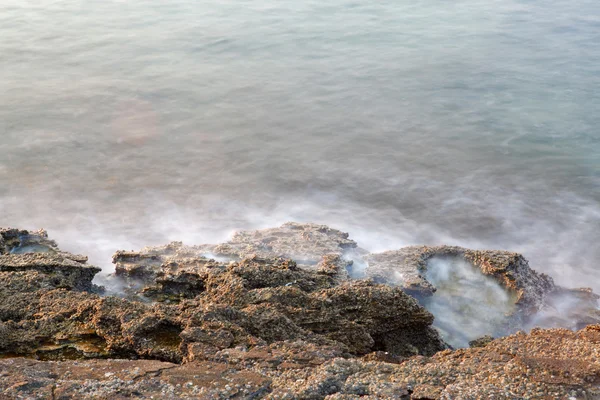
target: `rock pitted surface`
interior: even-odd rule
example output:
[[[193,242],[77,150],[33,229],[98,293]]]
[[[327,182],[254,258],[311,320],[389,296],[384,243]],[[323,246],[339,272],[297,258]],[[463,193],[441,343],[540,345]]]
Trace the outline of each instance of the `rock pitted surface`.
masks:
[[[279,227],[260,230],[238,232],[227,242],[213,247],[211,252],[218,256],[242,258],[252,255],[256,255],[260,257],[280,257],[293,259],[299,264],[307,267],[318,264],[324,255],[330,254],[340,256],[355,253],[366,253],[366,251],[358,248],[357,243],[349,238],[349,234],[323,225],[288,222]]]
[[[292,223],[268,230],[240,233],[224,245],[185,246],[181,243],[115,254],[116,278],[125,282],[129,292],[120,297],[104,295],[91,281],[99,269],[86,263],[86,258],[61,251],[44,231],[0,230],[0,398],[111,399],[130,398],[349,399],[547,398],[584,399],[600,397],[600,327],[597,315],[597,296],[589,290],[560,289],[549,277],[531,270],[526,260],[516,253],[472,250],[445,246],[433,247],[417,246],[386,253],[368,254],[341,232],[321,225]],[[535,330],[494,340],[489,336],[473,342],[473,348],[450,351],[432,325],[434,318],[413,296],[435,296],[435,287],[424,278],[428,260],[433,257],[462,257],[514,293],[522,315],[532,316],[527,322],[542,325],[571,324],[585,329],[575,332],[563,329]],[[373,279],[352,279],[348,272],[356,261],[368,263],[367,274]],[[567,313],[557,313],[565,295],[572,303]]]
[[[597,399],[600,395],[600,326],[593,325],[577,332],[561,329],[535,330],[528,335],[520,333],[490,342],[484,347],[441,352],[431,357],[416,356],[398,364],[357,358],[342,358],[337,351],[300,342],[284,343],[268,346],[257,346],[253,349],[232,349],[221,353],[217,361],[194,361],[178,364],[149,360],[91,360],[41,361],[23,358],[0,359],[0,397],[11,399],[23,398],[122,399],[126,398],[237,399],[421,399]]]
[[[436,288],[426,278],[428,262],[434,258],[456,258],[463,259],[480,270],[482,274],[491,277],[516,297],[516,308],[508,323],[515,327],[539,325],[548,326],[566,326],[577,329],[591,323],[600,323],[600,314],[597,309],[598,296],[594,294],[588,289],[568,289],[556,285],[550,276],[537,272],[530,267],[528,262],[521,254],[502,250],[473,250],[455,246],[411,246],[396,250],[366,255],[365,259],[368,264],[366,274],[377,282],[400,286],[408,293],[420,299],[435,295]],[[572,305],[566,308],[558,306],[566,296]]]
[[[530,268],[527,260],[520,254],[506,251],[492,250],[472,250],[455,246],[411,246],[397,250],[374,254],[367,254],[366,259],[369,264],[366,274],[381,282],[390,282],[396,284],[417,295],[430,296],[435,292],[435,288],[424,277],[428,261],[434,257],[447,258],[463,258],[480,269],[483,274],[493,277],[506,288],[513,291],[517,294],[517,303],[523,307],[537,311],[544,302],[546,295],[556,288],[552,278],[544,274],[540,274]]]

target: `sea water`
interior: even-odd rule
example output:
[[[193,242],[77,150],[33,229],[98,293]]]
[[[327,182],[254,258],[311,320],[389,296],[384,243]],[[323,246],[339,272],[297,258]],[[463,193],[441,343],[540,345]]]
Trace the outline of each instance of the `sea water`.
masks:
[[[552,274],[560,285],[600,287],[600,90],[600,3],[592,0],[505,0],[331,1],[50,0],[3,0],[0,5],[0,225],[32,229],[46,228],[64,249],[90,255],[91,261],[110,271],[110,255],[117,249],[132,249],[178,239],[190,244],[225,240],[233,230],[267,227],[291,220],[325,223],[347,231],[366,248],[377,251],[413,244],[449,244],[523,252],[535,269]]]

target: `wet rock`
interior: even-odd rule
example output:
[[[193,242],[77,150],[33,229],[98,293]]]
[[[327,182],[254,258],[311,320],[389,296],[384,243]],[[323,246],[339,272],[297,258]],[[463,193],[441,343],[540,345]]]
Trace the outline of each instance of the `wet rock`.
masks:
[[[49,239],[46,231],[42,230],[34,232],[16,229],[0,229],[0,283],[0,295],[5,297],[24,292],[44,288],[60,288],[80,290],[101,290],[92,283],[92,279],[102,269],[86,264],[87,257],[66,252],[60,250],[55,242]]]
[[[341,232],[313,224],[287,224],[280,228],[236,236],[226,261],[217,246],[185,246],[179,242],[135,252],[118,252],[115,256],[119,279],[125,280],[135,295],[123,298],[99,295],[90,282],[98,269],[50,244],[53,251],[16,253],[12,250],[33,239],[46,243],[47,235],[15,230],[1,236],[0,275],[0,397],[5,398],[185,398],[345,399],[542,398],[595,398],[600,380],[600,326],[592,325],[578,332],[534,329],[530,335],[520,333],[493,341],[490,337],[473,344],[483,347],[450,351],[432,326],[433,316],[406,292],[425,298],[437,295],[424,274],[432,257],[460,257],[513,292],[520,312],[528,324],[583,324],[598,321],[597,295],[586,289],[573,290],[556,287],[551,279],[530,269],[526,260],[516,253],[472,250],[445,246],[431,247],[419,246],[367,256]],[[373,280],[352,280],[346,271],[364,256]],[[291,260],[291,247],[298,245],[300,249]]]
[[[423,297],[432,295],[436,290],[434,286],[425,279],[424,274],[427,267],[426,262],[429,257],[425,247],[414,246],[380,253],[371,253],[365,256],[365,260],[367,264],[366,274],[376,282],[392,284],[399,286],[408,293],[416,297]]]
[[[292,259],[300,269],[312,270],[331,277],[339,281],[347,280],[353,264],[352,257],[358,258],[367,251],[359,249],[354,241],[348,239],[348,234],[323,225],[290,223],[275,228],[253,231],[244,231],[236,233],[230,241],[217,245],[187,246],[180,242],[173,242],[165,246],[147,247],[138,252],[130,251],[117,251],[113,257],[117,276],[126,281],[132,293],[137,293],[155,299],[170,299],[175,300],[179,297],[191,298],[204,290],[203,282],[208,269],[226,266],[231,261],[238,262],[248,258],[263,259]]]
[[[9,228],[0,228],[0,254],[6,254],[13,253],[17,254],[28,253],[48,253],[54,253],[59,251],[58,247],[55,241],[49,240],[46,230],[31,231]]]
[[[87,262],[87,256],[71,254],[60,250],[57,244],[54,240],[49,239],[47,232],[43,229],[36,231],[30,231],[11,228],[0,228],[0,255],[7,254],[29,254],[33,253],[56,254],[64,258],[83,263]]]
[[[28,253],[26,254],[10,254],[0,255],[0,280],[12,282],[4,288],[16,288],[15,285],[19,285],[19,280],[23,280],[22,289],[26,287],[39,287],[37,288],[49,287],[82,290],[100,290],[91,283],[96,273],[101,272],[100,268],[84,264],[66,257],[62,254],[38,253]]]
[[[368,263],[367,275],[373,277],[376,281],[393,283],[402,287],[409,292],[420,297],[432,296],[436,289],[426,280],[425,275],[428,261],[433,258],[462,258],[481,270],[483,274],[494,278],[508,290],[515,292],[517,299],[517,304],[528,313],[532,313],[538,310],[543,304],[547,294],[556,288],[552,279],[544,274],[540,274],[530,268],[526,259],[520,254],[511,252],[495,250],[471,250],[454,246],[411,246],[398,250],[366,255],[366,259]]]
[[[198,246],[187,246],[180,242],[172,242],[164,246],[146,247],[139,251],[117,251],[113,257],[117,276],[136,278],[145,282],[153,281],[158,273],[169,267],[176,270],[180,263],[183,269],[203,268],[205,263],[213,266],[214,262],[204,256],[205,252]],[[174,265],[168,265],[173,261]]]
[[[495,339],[493,337],[489,335],[486,335],[469,342],[469,346],[472,348],[479,347],[484,347]]]
[[[279,227],[253,231],[242,231],[235,234],[232,239],[222,244],[212,247],[212,253],[219,256],[240,259],[254,255],[264,258],[282,257],[292,259],[300,266],[304,268],[315,268],[324,255],[332,255],[343,256],[349,254],[362,254],[367,252],[358,248],[356,242],[348,238],[348,234],[324,225],[288,222]]]
[[[400,289],[373,283],[341,279],[340,259],[336,254],[323,258],[318,268],[304,269],[289,259],[251,257],[225,265],[198,255],[197,251],[178,244],[171,244],[160,249],[152,248],[136,254],[119,252],[115,257],[120,264],[119,276],[140,280],[140,294],[158,302],[141,302],[124,298],[102,297],[92,292],[91,280],[98,269],[63,257],[60,253],[11,254],[3,255],[0,282],[4,282],[7,296],[0,299],[0,314],[5,334],[0,343],[0,352],[54,360],[78,358],[141,357],[173,362],[209,359],[218,351],[239,345],[248,348],[289,340],[301,340],[318,345],[336,346],[348,354],[364,354],[377,350],[400,354],[432,354],[446,346],[431,326],[434,317]]]
[[[596,324],[600,324],[600,309],[598,301],[600,297],[588,288],[569,289],[557,286],[552,291],[548,293],[543,304],[536,314],[524,318],[523,325],[526,328],[541,327],[549,328],[556,327],[562,327],[577,330],[581,329],[588,325]]]

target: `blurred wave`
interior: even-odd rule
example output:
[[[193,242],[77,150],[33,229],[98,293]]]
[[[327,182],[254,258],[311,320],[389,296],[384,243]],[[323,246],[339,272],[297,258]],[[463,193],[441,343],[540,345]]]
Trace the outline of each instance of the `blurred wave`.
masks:
[[[0,225],[47,229],[66,249],[84,253],[108,271],[113,250],[179,240],[191,243],[223,241],[233,230],[265,227],[291,220],[320,222],[348,231],[364,247],[377,251],[412,244],[456,244],[467,247],[498,248],[523,252],[536,270],[551,273],[560,285],[600,287],[597,261],[600,257],[600,91],[600,3],[586,0],[552,2],[479,0],[359,3],[346,0],[293,2],[289,0],[243,2],[221,1],[27,1],[5,0],[0,5]]]

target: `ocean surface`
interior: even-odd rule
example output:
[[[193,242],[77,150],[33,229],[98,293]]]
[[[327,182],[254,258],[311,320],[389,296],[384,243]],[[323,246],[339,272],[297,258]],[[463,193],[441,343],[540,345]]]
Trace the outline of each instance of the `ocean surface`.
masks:
[[[64,249],[90,255],[93,263],[111,271],[110,255],[117,249],[133,249],[177,239],[189,244],[222,242],[236,229],[264,228],[291,220],[324,223],[349,232],[362,247],[375,251],[415,244],[452,244],[475,248],[505,249],[524,253],[534,269],[552,274],[559,285],[600,288],[600,4],[595,0],[460,0],[450,1],[256,0],[252,1],[130,0],[3,0],[0,4],[0,225],[32,229],[46,228]]]

